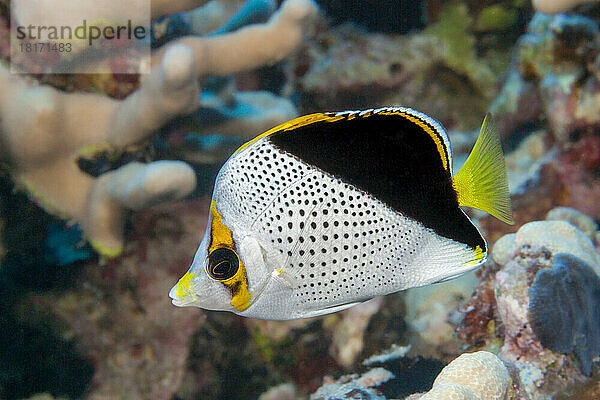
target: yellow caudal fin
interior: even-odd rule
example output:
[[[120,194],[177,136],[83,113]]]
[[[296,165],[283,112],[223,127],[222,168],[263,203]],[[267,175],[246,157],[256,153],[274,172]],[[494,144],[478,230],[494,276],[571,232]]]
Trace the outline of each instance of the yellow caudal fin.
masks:
[[[510,196],[505,164],[500,141],[492,116],[486,115],[477,140],[471,153],[463,166],[453,178],[453,185],[457,193],[459,205],[475,208],[484,211],[509,224],[514,224],[512,216]]]

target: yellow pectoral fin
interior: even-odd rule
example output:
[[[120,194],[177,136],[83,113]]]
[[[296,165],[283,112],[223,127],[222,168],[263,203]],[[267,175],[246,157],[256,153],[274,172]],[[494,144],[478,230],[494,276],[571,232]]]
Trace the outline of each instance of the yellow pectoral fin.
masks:
[[[512,216],[510,196],[505,164],[500,141],[495,126],[491,117],[486,115],[477,140],[472,151],[464,165],[453,178],[453,185],[457,194],[459,205],[475,208],[484,211],[509,224],[515,224]]]

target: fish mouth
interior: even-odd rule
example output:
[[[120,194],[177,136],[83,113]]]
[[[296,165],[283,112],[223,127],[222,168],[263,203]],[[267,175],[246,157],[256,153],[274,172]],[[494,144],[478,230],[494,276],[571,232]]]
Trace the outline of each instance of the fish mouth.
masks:
[[[172,300],[172,304],[176,306],[181,307],[187,306],[196,301],[196,297],[190,291],[186,290],[184,291],[185,295],[181,297],[181,289],[182,288],[178,287],[179,283],[173,287],[169,292],[169,296]]]

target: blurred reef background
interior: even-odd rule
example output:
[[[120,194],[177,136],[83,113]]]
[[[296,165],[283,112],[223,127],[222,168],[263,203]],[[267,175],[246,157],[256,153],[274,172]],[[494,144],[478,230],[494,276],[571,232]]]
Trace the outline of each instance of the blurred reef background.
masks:
[[[382,0],[288,0],[152,1],[152,73],[146,76],[111,74],[61,75],[11,75],[8,69],[10,12],[18,2],[23,18],[34,2],[0,1],[0,399],[259,399],[263,400],[320,399],[600,399],[600,230],[600,2],[569,0]],[[449,130],[457,171],[474,143],[486,111],[495,115],[505,150],[516,225],[510,227],[480,212],[468,210],[493,250],[487,263],[477,271],[448,282],[385,296],[339,313],[313,319],[285,322],[257,321],[225,313],[173,307],[167,293],[189,265],[205,229],[212,185],[220,166],[240,144],[275,125],[299,115],[317,111],[337,111],[381,106],[408,106],[433,116]],[[56,0],[49,13],[61,9],[62,0]]]

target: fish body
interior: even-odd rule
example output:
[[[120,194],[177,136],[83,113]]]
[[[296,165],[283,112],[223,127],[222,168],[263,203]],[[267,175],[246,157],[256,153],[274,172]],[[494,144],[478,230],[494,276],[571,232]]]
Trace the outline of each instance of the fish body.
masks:
[[[408,108],[396,107],[336,113],[319,113],[297,118],[260,135],[237,150],[220,170],[215,184],[207,229],[190,269],[169,293],[175,305],[227,311],[253,318],[283,320],[316,316],[338,311],[380,295],[451,279],[477,267],[486,261],[488,250],[485,240],[460,206],[469,206],[484,210],[507,222],[512,222],[504,162],[499,140],[486,118],[473,151],[462,169],[453,178],[450,142],[443,127],[427,115]]]

